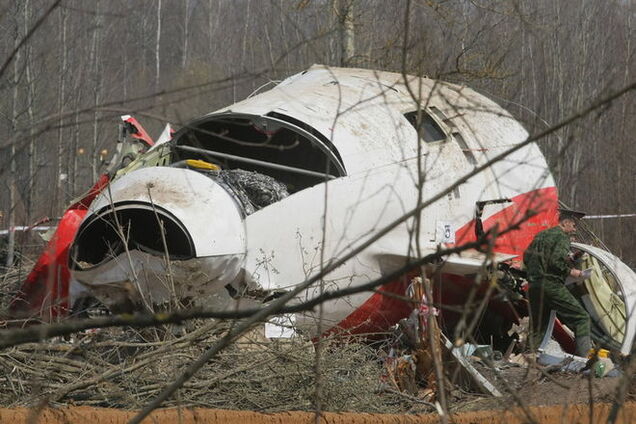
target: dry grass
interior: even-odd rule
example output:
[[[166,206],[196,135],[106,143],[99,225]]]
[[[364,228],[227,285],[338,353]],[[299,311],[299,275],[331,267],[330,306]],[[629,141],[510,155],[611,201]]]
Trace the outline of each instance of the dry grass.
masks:
[[[26,277],[33,265],[33,261],[26,258],[20,258],[20,264],[8,269],[0,265],[0,315],[1,317],[8,308],[10,302],[20,290],[21,284]]]
[[[153,398],[181,371],[226,331],[227,325],[206,321],[191,324],[189,328],[149,329],[145,330],[119,329],[83,334],[67,341],[24,345],[0,352],[0,374],[3,381],[0,387],[0,406],[25,406],[46,403],[57,406],[71,404],[135,409],[141,407]],[[207,365],[178,392],[178,396],[164,406],[178,405],[249,410],[268,412],[291,410],[312,410],[315,396],[314,349],[312,344],[301,340],[269,342],[256,331],[227,349]],[[378,392],[383,369],[376,350],[365,344],[354,342],[335,346],[329,341],[323,353],[321,369],[323,408],[330,411],[405,412],[410,408],[398,395]]]
[[[28,344],[0,351],[0,406],[9,407],[43,404],[58,405],[84,405],[135,409],[143,406],[154,397],[208,347],[226,332],[230,324],[207,320],[189,323],[185,326],[173,326],[140,330],[129,328],[118,328],[78,334],[67,340],[56,339],[43,343]],[[291,410],[313,410],[315,395],[315,349],[312,343],[302,339],[270,341],[263,336],[261,327],[225,350],[202,369],[165,406],[177,405],[252,410],[267,412]],[[321,366],[322,401],[323,409],[333,411],[404,412],[410,409],[400,396],[379,391],[383,369],[382,360],[378,358],[378,350],[360,342],[343,343],[327,340],[323,352]],[[17,292],[31,264],[24,264],[19,268],[13,268],[0,275],[0,315],[4,315],[11,300]]]

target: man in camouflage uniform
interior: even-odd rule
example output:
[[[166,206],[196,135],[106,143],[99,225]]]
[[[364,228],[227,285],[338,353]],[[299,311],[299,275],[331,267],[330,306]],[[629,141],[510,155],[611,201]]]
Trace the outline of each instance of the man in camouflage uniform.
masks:
[[[578,301],[565,286],[565,279],[569,276],[576,278],[584,277],[583,272],[574,268],[567,258],[570,252],[570,240],[576,231],[577,221],[585,214],[578,212],[559,209],[559,224],[536,235],[534,239],[524,254],[524,263],[527,270],[529,285],[528,297],[530,304],[531,325],[530,346],[534,349],[538,346],[546,331],[551,310],[555,310],[558,318],[574,331],[576,340],[576,355],[586,357],[592,346],[590,334],[590,317]]]

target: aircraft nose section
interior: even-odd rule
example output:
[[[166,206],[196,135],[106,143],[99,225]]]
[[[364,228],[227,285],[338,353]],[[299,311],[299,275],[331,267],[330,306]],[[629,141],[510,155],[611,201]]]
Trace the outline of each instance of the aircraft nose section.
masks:
[[[151,294],[153,304],[161,303],[174,294],[178,297],[195,297],[221,289],[235,279],[240,271],[245,253],[246,240],[242,213],[232,195],[216,182],[213,176],[187,169],[162,167],[140,169],[118,179],[94,201],[76,236],[71,249],[71,269],[76,280],[103,298],[107,289],[114,293],[120,292],[115,298],[103,301],[110,307],[126,298],[137,304],[144,295]],[[125,294],[133,290],[134,296]]]

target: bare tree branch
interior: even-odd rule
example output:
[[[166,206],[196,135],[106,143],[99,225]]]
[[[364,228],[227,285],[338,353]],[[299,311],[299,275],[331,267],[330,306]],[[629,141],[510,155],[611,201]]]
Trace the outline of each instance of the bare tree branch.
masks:
[[[16,54],[22,47],[33,35],[37,30],[44,22],[53,11],[57,8],[61,1],[62,0],[55,0],[37,21],[33,25],[20,41],[16,44],[14,48],[9,54],[3,63],[0,67],[0,77],[3,76],[8,66],[9,66]]]

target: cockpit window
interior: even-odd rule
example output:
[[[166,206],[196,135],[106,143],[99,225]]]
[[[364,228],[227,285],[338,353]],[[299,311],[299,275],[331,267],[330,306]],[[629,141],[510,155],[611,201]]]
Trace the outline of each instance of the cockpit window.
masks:
[[[418,123],[418,111],[409,112],[404,114],[404,116],[420,135],[420,138],[429,143],[437,142],[446,140],[447,136],[434,119],[425,111],[421,110],[420,118],[421,122]]]
[[[224,171],[239,170],[254,172],[270,177],[283,184],[290,194],[331,179],[346,175],[342,161],[336,149],[329,140],[310,127],[285,115],[271,113],[267,115],[253,115],[229,112],[208,116],[192,123],[175,135],[171,143],[173,147],[172,166],[188,160],[203,160]]]

